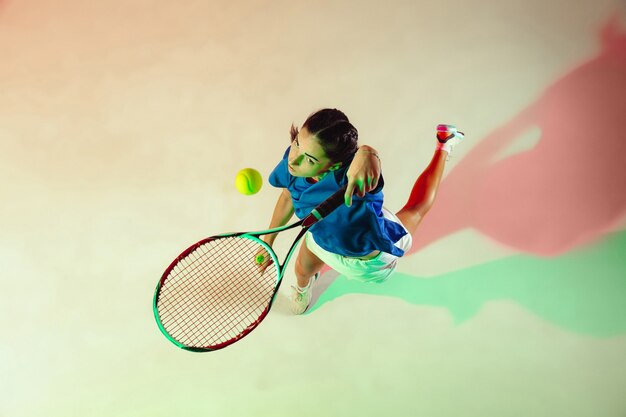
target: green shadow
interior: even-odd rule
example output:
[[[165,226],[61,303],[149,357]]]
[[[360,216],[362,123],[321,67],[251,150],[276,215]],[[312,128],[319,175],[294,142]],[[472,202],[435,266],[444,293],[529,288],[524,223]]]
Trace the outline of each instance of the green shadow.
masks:
[[[365,284],[340,276],[323,292],[307,314],[344,295],[357,293],[398,298],[415,305],[444,307],[448,309],[457,324],[472,318],[486,302],[497,300],[512,300],[542,318],[564,329],[597,337],[610,337],[626,333],[626,231],[608,235],[602,242],[575,250],[561,256],[550,258],[542,258],[525,255],[518,255],[425,279],[396,272],[390,280],[382,284]]]

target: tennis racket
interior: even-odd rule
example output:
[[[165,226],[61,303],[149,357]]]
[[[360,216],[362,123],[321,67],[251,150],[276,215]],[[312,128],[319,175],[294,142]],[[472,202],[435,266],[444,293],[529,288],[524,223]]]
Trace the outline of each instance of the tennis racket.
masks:
[[[195,352],[213,351],[226,347],[247,335],[258,326],[268,313],[281,283],[285,268],[299,241],[310,227],[327,216],[344,202],[345,186],[312,210],[306,218],[292,224],[264,231],[232,233],[213,236],[199,241],[182,252],[167,268],[158,283],[153,300],[153,310],[156,321],[162,333],[178,347]],[[268,244],[261,240],[260,236],[279,232],[298,227],[302,228],[288,251],[283,264],[279,264],[276,254]]]

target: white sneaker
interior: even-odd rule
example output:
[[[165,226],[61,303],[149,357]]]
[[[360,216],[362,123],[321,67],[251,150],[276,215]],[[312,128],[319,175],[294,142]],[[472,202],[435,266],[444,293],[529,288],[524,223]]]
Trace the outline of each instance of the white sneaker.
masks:
[[[313,283],[319,278],[319,273],[316,273],[310,280],[308,285],[304,288],[299,287],[298,285],[292,286],[291,303],[291,310],[294,314],[299,315],[304,313],[309,306],[312,298],[312,289]]]
[[[437,148],[446,151],[450,155],[455,146],[461,142],[464,138],[464,133],[457,131],[456,126],[452,125],[442,124],[437,125],[437,134],[436,136],[438,141]]]

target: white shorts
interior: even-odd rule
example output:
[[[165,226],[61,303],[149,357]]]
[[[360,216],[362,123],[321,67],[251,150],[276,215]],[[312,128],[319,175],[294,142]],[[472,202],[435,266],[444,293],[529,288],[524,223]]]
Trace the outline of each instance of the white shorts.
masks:
[[[339,273],[345,276],[349,279],[353,279],[369,283],[381,283],[386,281],[390,276],[397,266],[398,257],[381,251],[378,255],[370,259],[363,259],[347,257],[327,251],[319,246],[315,241],[311,233],[307,232],[305,235],[305,240],[307,248],[327,265]],[[408,251],[412,244],[412,237],[408,230],[406,234],[394,245],[404,251]],[[401,225],[400,219],[383,207],[382,212],[384,217]]]

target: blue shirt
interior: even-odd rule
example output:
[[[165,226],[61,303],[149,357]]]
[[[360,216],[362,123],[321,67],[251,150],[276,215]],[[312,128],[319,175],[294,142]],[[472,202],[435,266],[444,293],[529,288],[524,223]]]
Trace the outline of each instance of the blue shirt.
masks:
[[[352,206],[348,207],[343,204],[323,220],[313,225],[310,230],[317,244],[327,251],[348,257],[362,257],[376,250],[385,252],[399,257],[404,255],[404,251],[394,245],[406,232],[403,226],[384,217],[382,213],[383,199],[382,189],[384,182],[381,175],[377,188],[363,197],[353,196]],[[268,180],[272,186],[280,188],[287,188],[291,195],[296,216],[301,219],[305,217],[318,205],[347,183],[346,173],[349,166],[344,166],[329,173],[317,183],[309,183],[306,178],[292,176],[287,169],[289,147],[282,159],[271,173]]]

